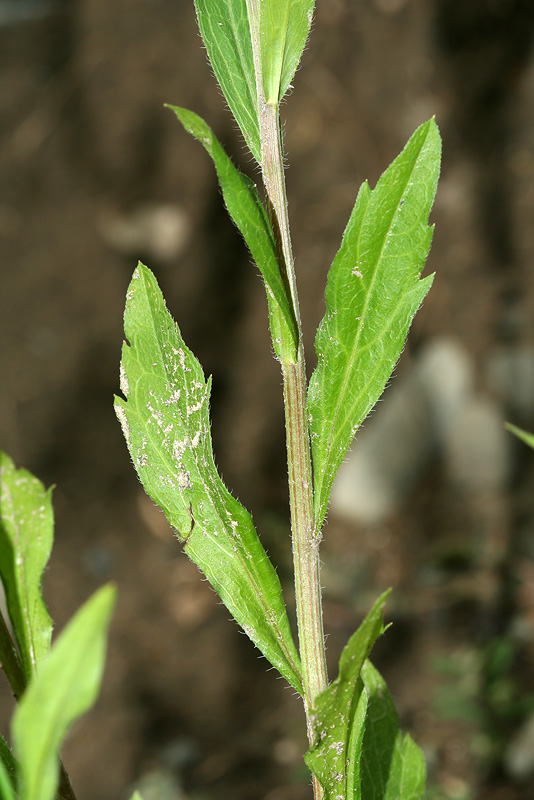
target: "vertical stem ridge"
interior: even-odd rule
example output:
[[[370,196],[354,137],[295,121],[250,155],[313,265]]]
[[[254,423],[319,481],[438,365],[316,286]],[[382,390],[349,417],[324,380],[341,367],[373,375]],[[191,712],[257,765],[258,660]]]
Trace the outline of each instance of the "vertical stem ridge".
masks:
[[[305,364],[295,271],[290,236],[278,105],[267,104],[260,96],[260,119],[262,146],[262,165],[265,187],[270,204],[273,226],[278,243],[280,261],[292,301],[299,343],[296,361],[286,361],[282,363],[291,514],[293,552],[298,628],[309,739],[313,741],[310,712],[316,697],[327,685],[319,567],[319,537],[315,535],[315,523],[313,509],[313,486],[310,444],[308,426]]]
[[[303,673],[304,697],[309,743],[314,741],[311,712],[315,699],[327,686],[319,565],[319,538],[316,534],[313,507],[313,485],[310,443],[308,427],[305,361],[296,280],[290,235],[279,111],[279,105],[267,103],[263,92],[260,40],[260,12],[258,0],[247,0],[257,86],[257,102],[262,148],[262,172],[273,229],[277,243],[280,266],[290,300],[299,343],[296,359],[282,361],[291,518],[294,568],[299,644]],[[314,792],[317,800],[322,797],[322,788],[314,778]]]

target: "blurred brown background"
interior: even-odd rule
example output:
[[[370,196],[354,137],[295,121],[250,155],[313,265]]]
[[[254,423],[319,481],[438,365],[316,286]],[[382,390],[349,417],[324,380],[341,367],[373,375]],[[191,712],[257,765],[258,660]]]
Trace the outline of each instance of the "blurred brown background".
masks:
[[[211,164],[203,150],[184,133],[163,102],[184,105],[205,117],[241,168],[256,174],[209,72],[190,0],[0,0],[0,447],[55,489],[56,542],[44,590],[58,630],[95,588],[111,578],[120,587],[102,698],[69,739],[63,755],[80,800],[124,798],[138,785],[147,800],[190,798],[249,800],[303,800],[311,794],[300,756],[306,745],[299,701],[275,678],[187,559],[136,480],[111,404],[118,380],[124,294],[138,257],[154,270],[186,340],[214,379],[212,410],[216,456],[226,483],[251,511],[292,601],[280,375],[270,354],[263,289],[237,233],[225,214]],[[534,457],[501,428],[505,419],[534,430],[534,3],[529,0],[319,0],[311,41],[285,108],[291,217],[310,367],[314,332],[323,312],[324,281],[362,179],[374,183],[417,125],[435,113],[445,141],[442,179],[432,218],[437,227],[427,270],[438,273],[386,396],[366,425],[336,487],[323,550],[325,620],[332,677],[340,650],[377,595],[389,585],[395,588],[387,613],[394,625],[376,648],[376,662],[390,684],[404,724],[425,750],[429,767],[429,800],[524,800],[534,793]],[[2,731],[7,731],[11,693],[2,683]]]

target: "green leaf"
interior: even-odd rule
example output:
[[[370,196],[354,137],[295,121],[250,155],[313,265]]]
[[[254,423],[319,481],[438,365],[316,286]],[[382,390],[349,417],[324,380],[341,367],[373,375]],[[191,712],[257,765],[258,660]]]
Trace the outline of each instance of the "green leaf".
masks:
[[[423,754],[408,734],[403,735],[399,728],[398,716],[392,698],[382,677],[370,662],[366,661],[362,669],[362,679],[369,697],[363,742],[360,772],[361,776],[361,800],[421,800],[424,791],[426,770]]]
[[[314,0],[249,0],[248,5],[253,39],[259,42],[259,51],[261,55],[262,81],[265,99],[268,104],[277,104],[286,93],[300,61],[309,33],[315,4]]]
[[[534,450],[534,435],[527,432],[510,423],[505,423],[505,428],[516,436],[526,444]]]
[[[17,776],[19,768],[18,763],[11,749],[3,736],[0,735],[0,798],[9,797],[9,791],[4,787],[8,786],[12,793],[16,790]]]
[[[274,349],[278,357],[285,361],[296,360],[297,340],[296,325],[279,267],[275,241],[266,212],[254,183],[234,166],[208,125],[195,113],[179,107],[168,106],[173,110],[185,129],[203,145],[214,162],[227,210],[242,234],[263,277],[267,295],[271,331]]]
[[[312,716],[316,742],[305,756],[306,763],[325,789],[325,800],[335,800],[339,798],[360,798],[360,755],[364,734],[368,697],[360,676],[363,665],[374,643],[384,630],[383,619],[383,609],[389,594],[389,590],[379,598],[361,625],[345,647],[340,660],[338,677],[317,699]]]
[[[200,31],[205,44],[212,67],[230,108],[244,136],[246,142],[257,162],[261,164],[261,147],[257,105],[257,93],[252,46],[247,9],[245,0],[195,0],[195,4]]]
[[[116,397],[115,406],[134,465],[147,493],[162,508],[188,555],[203,572],[240,625],[268,659],[298,691],[302,689],[299,660],[291,633],[278,577],[259,540],[250,515],[226,489],[216,469],[212,449],[209,415],[210,381],[206,382],[199,362],[184,343],[179,329],[170,316],[154,275],[140,263],[128,290],[124,321],[127,343],[123,345],[121,368],[121,388],[128,401]]]
[[[428,218],[435,194],[439,172],[441,144],[437,126],[432,118],[415,132],[402,152],[381,177],[372,192],[365,182],[359,193],[339,250],[330,269],[326,291],[326,314],[318,329],[316,340],[318,363],[310,381],[308,401],[314,470],[314,498],[317,530],[323,525],[333,480],[358,428],[380,397],[401,353],[411,321],[431,285],[432,276],[419,280],[430,247],[433,229],[428,227]]]
[[[141,795],[138,791],[135,791],[130,800],[143,800],[142,796]]]
[[[102,677],[105,655],[107,630],[115,598],[115,588],[108,585],[96,592],[75,615],[55,642],[48,656],[41,664],[38,672],[27,688],[14,714],[12,725],[14,748],[20,763],[21,800],[52,800],[58,784],[59,771],[57,754],[64,737],[72,722],[88,710],[96,700]]]
[[[16,796],[14,788],[9,776],[9,773],[4,765],[0,760],[0,800],[16,800]]]
[[[22,659],[22,666],[26,682],[30,679],[49,650],[52,630],[52,623],[42,597],[41,588],[42,575],[49,558],[53,541],[53,514],[50,489],[46,491],[40,481],[24,469],[17,470],[12,460],[5,454],[0,452],[0,573],[5,589],[9,614]]]

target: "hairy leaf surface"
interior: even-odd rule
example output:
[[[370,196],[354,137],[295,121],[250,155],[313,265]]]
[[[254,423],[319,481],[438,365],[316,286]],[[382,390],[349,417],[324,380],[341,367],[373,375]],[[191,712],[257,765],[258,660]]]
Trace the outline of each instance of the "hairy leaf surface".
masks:
[[[398,716],[392,699],[385,682],[374,666],[367,660],[362,669],[362,679],[369,698],[365,726],[360,769],[361,781],[361,800],[421,800],[424,792],[426,772],[423,754],[408,734],[403,735],[399,728]]]
[[[213,160],[228,212],[239,229],[263,277],[267,295],[271,331],[274,349],[278,357],[284,356],[285,361],[296,359],[297,338],[296,325],[279,267],[275,242],[271,226],[255,185],[251,180],[236,168],[207,124],[197,114],[182,108],[169,106],[176,114],[185,129],[201,143]]]
[[[286,93],[300,61],[308,36],[313,16],[315,0],[248,0],[249,14],[251,21],[252,36],[259,39],[259,51],[261,55],[262,81],[265,99],[268,104],[277,104]]]
[[[319,780],[325,790],[325,800],[335,800],[339,798],[357,800],[361,797],[360,780],[360,757],[367,715],[368,695],[360,676],[363,665],[374,643],[384,630],[383,619],[383,608],[390,592],[386,592],[377,601],[361,625],[345,647],[340,660],[338,677],[318,698],[313,711],[313,724],[316,735],[316,743],[305,756],[306,763]]]
[[[318,529],[323,525],[333,480],[358,428],[380,397],[401,353],[411,321],[431,285],[432,276],[420,281],[420,275],[430,248],[432,233],[428,220],[436,189],[440,163],[440,136],[433,119],[417,129],[402,152],[380,178],[374,191],[365,182],[359,193],[339,250],[330,269],[326,291],[326,314],[318,329],[316,340],[318,363],[310,381],[308,400],[314,471],[316,525]]]
[[[215,74],[230,108],[243,133],[246,142],[256,160],[261,164],[261,148],[257,104],[257,93],[252,46],[246,0],[195,0],[199,27]]]
[[[210,380],[206,383],[201,365],[184,343],[179,329],[170,315],[154,276],[145,266],[139,264],[128,290],[124,324],[128,344],[124,343],[121,364],[121,388],[127,400],[116,398],[115,405],[134,465],[147,493],[163,510],[189,556],[203,572],[240,625],[268,659],[297,690],[301,692],[300,664],[290,629],[278,577],[259,540],[250,515],[227,490],[218,474],[213,457],[209,417]]]
[[[12,725],[14,746],[20,765],[21,800],[52,800],[56,792],[59,774],[57,753],[71,723],[88,710],[95,701],[99,690],[104,666],[107,632],[115,597],[115,588],[106,585],[93,595],[76,614],[55,642],[49,654],[28,686],[14,714]]]
[[[20,652],[25,680],[29,680],[49,651],[52,631],[52,623],[42,597],[41,586],[43,573],[50,556],[53,540],[53,514],[50,489],[46,490],[40,481],[24,469],[17,469],[11,459],[5,454],[0,452],[0,574],[5,588],[8,611]]]

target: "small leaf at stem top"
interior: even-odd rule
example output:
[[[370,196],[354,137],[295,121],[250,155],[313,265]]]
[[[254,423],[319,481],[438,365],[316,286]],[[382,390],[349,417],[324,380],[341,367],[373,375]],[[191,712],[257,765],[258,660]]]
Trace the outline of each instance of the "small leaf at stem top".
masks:
[[[98,694],[104,667],[107,631],[116,593],[113,586],[105,586],[93,595],[77,613],[62,632],[28,686],[13,716],[12,731],[14,746],[20,765],[21,800],[52,800],[58,787],[59,772],[58,751],[70,725],[93,705]]]
[[[240,625],[265,656],[298,691],[302,691],[300,664],[291,632],[278,577],[259,540],[250,515],[225,487],[216,469],[213,457],[209,416],[210,381],[206,382],[200,363],[186,346],[179,330],[168,311],[154,275],[140,263],[128,289],[124,323],[128,344],[124,343],[121,364],[121,388],[127,399],[116,398],[115,405],[134,465],[147,493],[163,510],[188,555],[203,572]]]
[[[361,187],[338,252],[330,269],[326,291],[326,313],[319,327],[316,338],[318,364],[310,380],[308,402],[314,473],[314,500],[317,531],[322,527],[334,478],[358,428],[381,395],[401,353],[411,321],[431,285],[432,276],[420,281],[420,275],[430,248],[432,232],[428,222],[439,176],[441,143],[437,127],[433,119],[418,128],[402,152],[380,178],[375,189],[371,191],[366,183]]]
[[[9,614],[20,652],[25,680],[28,682],[49,650],[52,631],[52,623],[42,597],[41,586],[43,573],[50,556],[53,540],[53,514],[50,489],[46,490],[40,481],[24,469],[17,469],[11,459],[4,453],[0,452],[0,573],[5,590]]]
[[[315,0],[247,0],[251,22],[252,35],[259,36],[259,49],[261,60],[262,83],[265,101],[270,104],[278,104],[286,93],[300,61],[309,34],[315,4]]]
[[[173,110],[185,129],[201,143],[213,160],[228,212],[239,229],[263,277],[268,301],[269,317],[273,346],[277,357],[285,363],[296,360],[297,344],[296,324],[279,267],[276,246],[271,226],[255,185],[251,180],[236,168],[207,124],[195,113],[183,108],[168,106]]]
[[[261,164],[261,148],[257,104],[257,92],[251,38],[247,8],[245,0],[195,0],[195,4],[199,26],[215,74],[230,108],[240,127],[247,144],[257,162]]]

